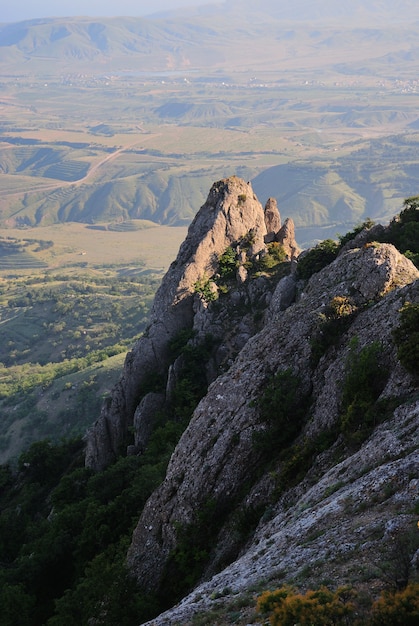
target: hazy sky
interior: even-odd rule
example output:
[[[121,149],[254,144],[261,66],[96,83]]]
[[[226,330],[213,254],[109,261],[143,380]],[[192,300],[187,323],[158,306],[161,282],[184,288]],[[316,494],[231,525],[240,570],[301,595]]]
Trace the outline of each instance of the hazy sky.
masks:
[[[164,10],[213,3],[217,0],[4,0],[0,0],[0,22],[11,22],[43,17],[87,15],[85,16],[140,16]]]

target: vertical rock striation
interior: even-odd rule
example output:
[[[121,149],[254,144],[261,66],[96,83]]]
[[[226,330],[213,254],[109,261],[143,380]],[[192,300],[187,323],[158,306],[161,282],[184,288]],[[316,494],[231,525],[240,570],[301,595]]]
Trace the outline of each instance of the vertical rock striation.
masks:
[[[254,193],[250,184],[235,176],[214,183],[204,204],[189,227],[188,234],[180,249],[177,257],[164,277],[155,297],[148,329],[144,335],[127,355],[122,376],[104,405],[100,416],[87,435],[86,465],[96,470],[102,469],[127,447],[129,429],[134,425],[145,430],[136,437],[136,446],[140,448],[145,444],[153,406],[161,405],[162,398],[151,397],[138,408],[149,388],[151,375],[166,376],[169,362],[169,344],[179,331],[195,326],[202,331],[209,326],[202,318],[206,315],[196,303],[196,281],[208,281],[217,272],[219,258],[229,246],[236,246],[245,238],[248,245],[246,254],[253,259],[266,252],[265,240],[267,233],[265,221],[266,213]],[[276,204],[271,202],[269,225],[271,234],[280,227],[280,219]],[[240,282],[246,282],[247,274],[243,264]],[[242,344],[250,334],[244,329]],[[293,240],[291,247],[296,246]]]
[[[412,263],[388,243],[346,251],[320,272],[312,276],[298,300],[283,310],[280,297],[274,294],[268,316],[261,331],[249,339],[228,371],[215,380],[199,404],[170,461],[165,480],[147,502],[135,531],[127,561],[143,587],[150,590],[159,589],[171,574],[167,566],[179,543],[178,529],[199,525],[199,514],[211,503],[219,520],[224,517],[217,530],[204,576],[209,577],[234,554],[235,536],[229,517],[234,510],[250,511],[259,506],[267,507],[273,502],[271,470],[261,479],[261,468],[273,469],[255,445],[255,435],[266,427],[260,420],[260,401],[268,382],[279,372],[292,371],[299,381],[298,393],[303,397],[312,397],[308,420],[299,425],[301,441],[312,440],[338,423],[346,363],[355,339],[359,349],[376,341],[380,345],[382,361],[389,373],[382,393],[404,396],[412,382],[408,375],[403,378],[390,333],[398,322],[400,308],[404,301],[418,298],[417,290],[419,273]],[[336,346],[327,351],[316,365],[312,360],[312,340],[320,334],[322,316],[334,298],[350,301],[357,313]],[[276,290],[283,291],[282,280]]]

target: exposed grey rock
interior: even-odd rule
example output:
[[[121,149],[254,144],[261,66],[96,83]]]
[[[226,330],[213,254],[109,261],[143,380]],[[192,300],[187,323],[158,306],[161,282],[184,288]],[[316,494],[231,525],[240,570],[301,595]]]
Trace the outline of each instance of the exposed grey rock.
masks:
[[[171,459],[165,480],[146,505],[134,534],[127,561],[143,586],[149,589],[157,588],[168,556],[177,545],[176,527],[194,522],[196,512],[209,500],[224,502],[236,498],[245,484],[251,483],[254,470],[260,461],[254,447],[253,433],[261,428],[257,401],[263,390],[266,381],[273,373],[290,369],[299,377],[301,390],[314,393],[311,417],[305,428],[307,436],[311,437],[337,422],[346,360],[353,336],[358,338],[360,348],[375,339],[382,343],[383,354],[390,371],[396,371],[398,364],[390,332],[398,323],[400,307],[404,301],[418,298],[418,270],[391,245],[383,244],[348,251],[312,278],[296,303],[282,311],[281,300],[273,306],[273,314],[260,332],[249,339],[228,372],[215,380],[198,406]],[[319,316],[330,301],[337,296],[352,297],[361,311],[344,337],[339,351],[331,350],[319,363],[313,372],[311,362],[311,340],[317,331]]]
[[[275,241],[277,233],[281,230],[281,220],[279,211],[277,205],[276,199],[272,198],[269,198],[266,203],[264,211],[265,211],[265,221],[267,233],[265,237],[265,242],[268,243]]]
[[[269,581],[272,586],[277,576],[279,586],[306,571],[305,587],[318,587],[318,580],[326,577],[331,578],[338,584],[351,584],[366,572],[372,572],[380,563],[380,556],[396,535],[408,531],[416,526],[416,516],[411,514],[411,503],[419,497],[418,485],[408,478],[419,473],[419,402],[415,403],[398,408],[391,419],[379,426],[361,448],[339,463],[335,463],[315,478],[307,477],[300,492],[290,506],[283,498],[272,513],[270,520],[262,521],[245,553],[223,570],[200,584],[176,606],[149,622],[146,626],[190,626],[193,616],[218,607],[217,593],[227,588],[230,592],[221,599],[224,604],[259,585],[261,581]],[[385,494],[389,486],[397,486],[397,497]]]
[[[345,244],[342,248],[341,253],[343,253],[350,249],[357,248],[361,247],[367,243],[375,240],[379,240],[385,231],[385,227],[380,224],[376,224],[369,228],[364,228],[352,239]]]
[[[230,245],[237,245],[244,237],[250,241],[248,255],[254,256],[266,250],[264,240],[266,233],[264,210],[254,194],[251,185],[236,177],[232,177],[213,184],[207,200],[195,217],[176,259],[171,265],[156,294],[151,314],[151,322],[145,334],[127,355],[122,376],[113,390],[110,398],[104,405],[99,418],[87,435],[86,465],[98,471],[114,460],[126,440],[129,429],[133,424],[135,411],[151,374],[165,374],[170,358],[168,347],[170,341],[180,330],[193,327],[194,316],[195,286],[197,281],[210,279],[218,269],[218,259]]]
[[[270,313],[277,313],[286,309],[295,301],[297,290],[297,282],[294,274],[290,274],[279,281],[270,301],[269,309]]]

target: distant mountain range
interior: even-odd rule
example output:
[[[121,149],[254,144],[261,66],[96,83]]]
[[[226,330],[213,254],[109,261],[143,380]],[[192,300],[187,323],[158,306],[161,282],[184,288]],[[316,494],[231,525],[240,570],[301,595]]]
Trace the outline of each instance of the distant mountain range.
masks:
[[[236,0],[152,15],[148,18],[48,18],[0,25],[0,77],[5,85],[0,102],[6,115],[0,126],[0,174],[5,174],[0,202],[0,225],[36,225],[64,221],[88,221],[141,218],[167,224],[188,224],[201,205],[210,181],[234,172],[254,182],[255,190],[277,197],[284,214],[292,216],[300,230],[309,227],[329,228],[332,236],[368,216],[385,221],[398,211],[404,198],[417,193],[419,158],[416,153],[418,117],[415,101],[417,90],[419,4],[411,1],[261,1]],[[220,129],[216,139],[194,133],[194,129]],[[180,136],[165,142],[166,129],[181,128]],[[301,243],[325,236],[323,231],[305,236]],[[185,128],[193,147],[185,148]],[[144,76],[150,85],[146,92],[140,84]],[[106,164],[97,177],[98,160]],[[160,135],[163,141],[152,143],[153,135]],[[279,145],[285,136],[291,148]],[[173,80],[165,91],[163,82]],[[131,74],[137,82],[129,85]]]
[[[268,0],[256,3],[245,0],[235,0],[220,4],[212,4],[158,14],[149,18],[47,18],[0,25],[0,71],[29,73],[40,69],[60,71],[72,63],[71,69],[96,63],[96,70],[137,68],[145,62],[148,70],[187,68],[213,69],[222,66],[239,66],[241,62],[256,69],[261,62],[269,62],[275,66],[278,60],[271,49],[273,45],[280,46],[283,41],[294,39],[298,56],[304,57],[303,51],[322,57],[321,48],[333,46],[334,41],[328,39],[325,31],[333,27],[338,32],[352,30],[351,39],[346,41],[355,55],[357,45],[377,36],[377,31],[384,27],[395,31],[410,24],[412,30],[409,39],[417,33],[414,22],[419,19],[419,4],[408,1],[393,2],[385,1],[356,2],[346,1],[337,3],[331,0],[315,1],[275,2]],[[295,37],[302,27],[306,32],[306,37]],[[344,60],[345,54],[339,60],[334,52],[332,61]],[[340,39],[340,50],[345,50],[345,42]]]

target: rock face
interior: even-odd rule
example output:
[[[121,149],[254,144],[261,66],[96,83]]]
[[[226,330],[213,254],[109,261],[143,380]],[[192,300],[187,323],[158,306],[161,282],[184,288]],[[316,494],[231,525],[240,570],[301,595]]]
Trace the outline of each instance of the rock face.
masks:
[[[135,421],[137,434],[142,428],[141,414],[144,414],[144,431],[150,430],[150,411],[144,407],[138,408],[150,384],[150,375],[166,375],[169,362],[169,342],[183,329],[196,328],[200,339],[203,332],[210,332],[210,325],[205,315],[206,303],[197,296],[197,283],[213,291],[216,297],[217,286],[210,280],[218,270],[220,256],[232,245],[244,256],[239,266],[240,283],[246,283],[247,273],[245,262],[259,257],[266,253],[265,239],[267,234],[264,209],[253,193],[251,185],[236,177],[232,177],[213,184],[205,203],[197,214],[176,259],[169,268],[155,297],[149,328],[126,358],[122,377],[102,409],[100,417],[87,435],[86,465],[97,470],[103,469],[127,446],[129,429]],[[243,319],[237,333],[218,321],[212,330],[220,343],[223,333],[237,335],[236,341],[230,338],[230,353],[237,353],[254,331]],[[250,300],[256,301],[259,295],[266,296],[266,281],[261,280],[259,286],[255,283],[234,295],[231,305],[234,309]],[[138,447],[144,446],[146,438],[144,432],[136,435]],[[279,213],[276,207],[276,219],[271,218],[270,227],[277,227],[280,223]],[[221,351],[225,351],[224,360],[228,357],[227,344],[219,349],[218,361],[222,360]],[[296,248],[296,242],[287,240],[288,249]],[[209,373],[209,383],[213,376]]]
[[[267,232],[265,238],[265,242],[267,243],[275,241],[276,235],[280,231],[281,227],[281,220],[276,200],[273,198],[269,198],[265,206],[265,221]]]
[[[135,433],[128,452],[137,455],[146,447],[155,413],[170,405],[183,370],[183,355],[172,357],[170,345],[181,331],[188,331],[188,346],[199,347],[212,338],[202,363],[208,387],[172,455],[164,481],[147,502],[136,527],[127,556],[128,565],[144,591],[156,592],[178,603],[180,595],[175,582],[186,574],[178,569],[186,551],[196,548],[190,562],[203,561],[195,590],[172,609],[150,622],[153,626],[190,625],[194,614],[210,609],[219,588],[234,594],[251,589],[263,579],[294,583],[307,567],[312,571],[314,585],[328,576],[337,584],[350,584],[396,536],[417,522],[411,505],[419,496],[419,408],[416,379],[401,366],[392,331],[399,326],[404,303],[419,303],[419,270],[392,245],[372,242],[385,228],[377,226],[346,243],[335,260],[307,280],[298,279],[298,249],[291,220],[282,224],[275,201],[270,198],[264,210],[247,183],[235,177],[215,183],[189,230],[188,235],[156,295],[149,330],[128,355],[122,377],[88,437],[87,464],[96,469],[104,468],[127,443],[126,432],[133,425]],[[279,244],[288,260],[273,273],[270,269]],[[154,389],[149,374],[163,377],[164,388]]]
[[[419,496],[419,466],[418,443],[419,401],[400,408],[389,421],[378,427],[365,445],[357,452],[326,470],[324,457],[296,491],[280,500],[270,513],[269,518],[259,525],[252,540],[236,561],[200,584],[176,606],[149,622],[146,626],[193,626],[195,617],[237,602],[240,595],[253,594],[255,589],[261,589],[261,580],[269,588],[281,587],[285,582],[302,583],[307,588],[317,588],[320,580],[330,580],[329,586],[339,585],[360,586],[362,579],[380,565],[380,556],[390,554],[399,532],[414,526],[416,521],[411,512],[411,505]],[[371,574],[366,584],[366,591],[378,583]]]
[[[263,330],[248,340],[228,372],[216,379],[198,406],[171,459],[164,482],[147,503],[135,531],[128,557],[130,566],[143,586],[149,590],[157,589],[164,578],[166,565],[178,542],[177,528],[195,524],[197,513],[212,502],[216,510],[225,512],[231,502],[243,510],[271,506],[274,487],[269,476],[260,477],[261,458],[255,443],[255,433],[263,429],[260,418],[260,402],[268,381],[278,372],[292,371],[298,377],[301,396],[311,396],[310,418],[301,426],[300,439],[313,438],[338,423],[346,365],[355,340],[359,350],[375,341],[379,342],[381,359],[389,373],[381,396],[407,394],[413,382],[397,361],[391,330],[399,323],[399,310],[405,301],[417,301],[419,297],[419,271],[389,243],[346,251],[327,267],[313,276],[300,294],[297,302],[285,308],[283,302],[284,280],[277,285],[280,295],[274,293]],[[339,349],[332,348],[313,366],[312,341],[319,333],[319,321],[333,298],[346,298],[357,312],[350,326],[340,338]],[[217,571],[235,552],[235,540],[228,511],[218,534],[206,576]]]

